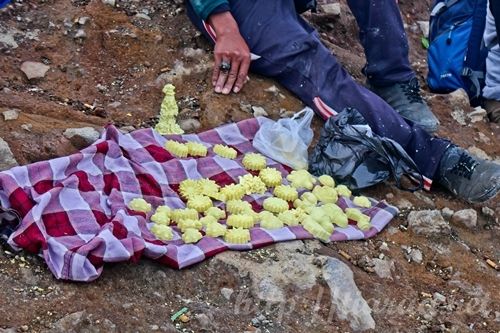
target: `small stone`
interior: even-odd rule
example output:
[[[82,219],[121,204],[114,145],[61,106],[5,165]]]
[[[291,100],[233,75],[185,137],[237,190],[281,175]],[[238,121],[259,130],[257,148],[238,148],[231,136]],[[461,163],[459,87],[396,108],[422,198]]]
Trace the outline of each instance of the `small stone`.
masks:
[[[486,206],[483,206],[481,210],[483,215],[491,217],[495,217],[495,211],[492,209]]]
[[[182,314],[179,318],[180,321],[184,323],[186,323],[190,321],[190,319],[186,314]]]
[[[233,289],[229,288],[222,288],[221,291],[221,293],[226,300],[230,300],[231,297],[234,291]]]
[[[476,107],[475,106],[474,110],[467,115],[472,123],[478,122],[484,120],[487,116],[487,111],[480,106]]]
[[[101,134],[95,129],[91,127],[85,127],[83,128],[70,128],[64,131],[63,135],[68,139],[69,139],[74,146],[79,149],[84,148],[98,140]]]
[[[107,5],[113,6],[114,7],[116,3],[116,0],[102,0],[103,3]]]
[[[79,17],[78,20],[78,24],[83,25],[85,25],[90,19],[91,18],[86,16],[84,17]]]
[[[454,213],[455,212],[451,209],[447,207],[445,207],[441,210],[441,214],[445,220],[450,220]]]
[[[322,4],[321,7],[322,12],[323,12],[328,15],[339,16],[341,15],[341,11],[340,4],[338,3],[329,3],[327,4]]]
[[[482,159],[491,160],[493,159],[483,150],[474,145],[466,149],[471,154]]]
[[[205,329],[211,326],[211,321],[209,317],[205,314],[201,313],[195,315],[195,320],[198,321],[198,322],[202,329]]]
[[[24,130],[29,131],[27,132],[31,132],[31,130],[33,127],[34,126],[30,123],[25,123],[27,124],[22,124],[20,127]]]
[[[383,243],[379,246],[379,250],[382,251],[389,251],[389,248],[387,243],[385,242],[381,242]]]
[[[160,327],[158,325],[154,324],[152,325],[150,325],[150,329],[153,331],[155,331],[159,330]]]
[[[151,17],[144,13],[138,13],[134,16],[137,18],[146,20],[150,21],[151,19]]]
[[[420,211],[414,211],[410,212],[407,219],[408,223],[408,228],[415,233],[428,236],[437,236],[448,235],[451,233],[451,229],[449,225],[443,218],[439,210],[422,210]]]
[[[46,75],[47,72],[50,68],[50,66],[44,64],[39,62],[27,61],[23,62],[20,68],[25,74],[28,79],[29,80],[33,79],[42,78]]]
[[[385,196],[387,200],[391,200],[394,199],[394,194],[389,192],[389,194],[388,192]]]
[[[416,248],[412,248],[410,253],[409,256],[410,261],[414,262],[418,264],[421,264],[423,260],[423,256],[422,251]]]
[[[268,114],[263,107],[256,106],[252,106],[253,116],[255,117],[264,116],[268,116]]]
[[[280,92],[278,88],[274,85],[272,85],[272,86],[264,90],[266,92],[272,93],[276,95],[277,94]]]
[[[471,229],[475,228],[477,225],[477,212],[473,209],[463,209],[465,210],[461,210],[454,213],[451,219],[452,222],[455,223],[461,224]]]
[[[448,94],[449,101],[453,109],[454,108],[465,110],[469,109],[469,98],[467,93],[464,89],[460,88]]]
[[[85,33],[84,29],[78,29],[76,33],[75,34],[74,39],[78,39],[80,38],[82,39],[87,37],[86,33]]]
[[[428,38],[429,34],[429,21],[417,21],[417,23],[420,29],[421,30],[424,37]]]
[[[5,121],[9,121],[18,119],[19,115],[19,110],[15,109],[10,109],[3,112],[2,113],[3,116]]]
[[[446,297],[443,295],[437,292],[436,291],[433,295],[433,299],[439,304],[445,304],[446,302]]]
[[[179,121],[179,126],[186,132],[194,132],[200,128],[201,127],[201,123],[197,120],[193,118],[187,118],[189,119],[184,119]]]
[[[20,327],[23,332],[27,332],[29,330],[29,326],[27,325],[23,325]]]
[[[385,260],[377,258],[372,259],[372,261],[374,265],[373,268],[376,274],[381,278],[393,279],[392,278],[391,272],[394,268],[394,262],[389,260]]]
[[[483,133],[479,132],[478,135],[479,138],[477,140],[482,143],[489,144],[491,141],[492,140]]]
[[[109,108],[117,108],[121,106],[121,102],[115,101],[109,104],[108,105]]]
[[[0,171],[6,170],[11,168],[17,166],[18,164],[7,142],[0,138]]]
[[[244,102],[240,102],[240,109],[244,112],[248,113],[252,113],[252,108],[251,104],[246,103]]]

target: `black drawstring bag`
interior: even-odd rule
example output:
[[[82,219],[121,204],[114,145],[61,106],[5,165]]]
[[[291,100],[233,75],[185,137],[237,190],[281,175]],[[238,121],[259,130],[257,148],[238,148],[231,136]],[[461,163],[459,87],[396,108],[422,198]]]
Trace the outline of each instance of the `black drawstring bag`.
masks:
[[[391,175],[394,179],[398,188],[410,191],[420,190],[423,186],[423,178],[418,168],[412,159],[397,142],[388,138],[379,136],[372,133],[363,116],[356,109],[347,108],[334,117],[330,117],[325,124],[318,143],[309,159],[309,171],[316,176],[327,174],[335,178],[338,183],[343,184],[354,190],[368,187],[387,180]],[[403,187],[401,181],[404,176],[410,178],[415,186]]]

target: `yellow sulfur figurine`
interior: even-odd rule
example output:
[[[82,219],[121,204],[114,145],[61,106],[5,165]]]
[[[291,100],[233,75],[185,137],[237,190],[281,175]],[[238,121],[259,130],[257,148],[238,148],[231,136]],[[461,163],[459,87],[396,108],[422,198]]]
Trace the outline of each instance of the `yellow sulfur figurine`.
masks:
[[[229,215],[226,222],[228,226],[230,226],[238,228],[243,228],[247,229],[253,227],[255,222],[254,218],[250,215],[236,214],[232,215]]]
[[[260,221],[260,227],[265,229],[269,229],[269,230],[282,228],[284,226],[282,221],[277,217],[273,215],[271,216],[267,216]]]
[[[156,211],[151,217],[151,221],[156,223],[158,224],[169,225],[170,223],[170,215],[171,211],[169,207],[165,206],[159,206]]]
[[[188,200],[187,205],[187,207],[190,208],[195,209],[196,211],[201,213],[204,212],[213,206],[212,200],[209,197],[201,195],[195,195],[197,196],[193,196]]]
[[[184,219],[188,219],[197,220],[199,216],[197,211],[193,209],[189,208],[184,208],[186,209],[176,209],[172,210],[171,214],[171,218],[174,222],[178,223]]]
[[[309,216],[319,223],[323,221],[331,222],[329,217],[321,207],[313,207],[309,213]]]
[[[150,230],[159,240],[168,241],[172,240],[173,238],[173,232],[171,228],[171,227],[162,224],[158,224],[154,223]]]
[[[335,188],[339,196],[350,197],[352,194],[348,187],[344,185],[337,185]]]
[[[282,174],[277,169],[273,168],[266,168],[259,171],[259,178],[269,187],[274,187],[280,185],[282,182]]]
[[[297,216],[294,211],[290,210],[286,211],[285,211],[278,214],[278,218],[285,224],[289,226],[294,226],[299,225],[299,220]]]
[[[143,199],[141,198],[135,198],[129,202],[128,206],[130,209],[135,211],[147,213],[151,211],[152,207],[151,204],[150,204]]]
[[[270,197],[270,198],[265,199],[263,203],[263,208],[268,211],[274,213],[280,213],[289,210],[289,205],[285,200],[278,198],[274,197]]]
[[[274,214],[268,211],[264,210],[257,214],[259,215],[258,219],[261,220],[269,217],[270,216],[274,216]]]
[[[338,198],[337,192],[334,188],[327,186],[315,186],[312,192],[320,202],[325,203],[333,203],[337,202]]]
[[[326,204],[322,206],[321,207],[325,212],[328,216],[330,218],[331,222],[338,226],[343,228],[347,227],[348,223],[348,219],[347,217],[342,210],[342,209],[335,204]]]
[[[205,213],[206,216],[212,216],[217,220],[223,219],[226,218],[226,214],[225,211],[217,207],[210,207]]]
[[[319,182],[324,186],[335,187],[335,182],[333,178],[331,176],[327,175],[323,175],[319,177],[318,178]]]
[[[294,170],[287,176],[287,180],[290,181],[291,185],[292,186],[296,188],[305,188],[311,191],[313,187],[316,182],[316,179],[306,170]]]
[[[202,143],[190,141],[186,143],[187,149],[188,147],[188,154],[191,156],[203,157],[207,156],[207,147],[205,147]]]
[[[159,120],[156,126],[155,125],[155,130],[162,135],[175,134],[183,134],[184,132],[176,122],[175,117],[178,113],[178,107],[175,98],[175,87],[171,84],[166,84],[162,90],[165,95],[160,107],[160,115]]]
[[[347,208],[345,212],[348,218],[352,220],[357,222],[357,224],[358,228],[362,230],[366,230],[371,228],[370,218],[369,216],[362,213],[359,209],[355,208]]]
[[[355,196],[353,200],[353,203],[358,206],[360,207],[367,208],[371,207],[371,203],[369,199],[367,197],[363,196]]]
[[[258,153],[249,153],[244,156],[242,160],[242,163],[246,170],[258,171],[265,168],[266,166],[266,160],[264,156]]]
[[[217,220],[214,216],[208,215],[199,219],[200,223],[204,226],[206,227],[209,223],[216,222],[217,222]]]
[[[190,228],[189,228],[185,230],[182,236],[182,240],[186,243],[195,243],[197,242],[203,237],[199,230]]]
[[[333,233],[334,229],[334,225],[328,221],[327,220],[323,220],[318,222],[323,229],[331,235]]]
[[[178,228],[183,232],[187,229],[191,228],[194,229],[200,230],[201,229],[203,225],[202,224],[199,220],[185,219],[184,219],[177,223]]]
[[[213,148],[214,153],[222,157],[230,159],[235,159],[237,156],[237,151],[234,149],[230,147],[224,145],[218,144],[216,144]]]
[[[297,199],[298,198],[298,194],[297,190],[293,187],[288,185],[279,185],[274,188],[273,194],[277,197],[287,201],[293,201]]]
[[[247,229],[234,228],[229,230],[228,230],[224,236],[224,238],[225,242],[235,244],[245,244],[249,242],[251,238],[250,237],[250,231]]]
[[[205,195],[211,197],[213,197],[217,195],[220,189],[220,187],[215,181],[208,179],[200,179],[197,181],[200,189],[200,194]]]
[[[245,188],[240,184],[229,184],[220,189],[220,193],[225,201],[232,200],[238,200],[242,199],[245,194]]]
[[[168,151],[172,154],[180,158],[186,158],[188,155],[188,148],[185,144],[172,140],[168,140],[165,144],[165,149]]]
[[[225,235],[227,231],[227,227],[217,222],[211,222],[206,226],[206,230],[205,232],[207,236],[212,237],[220,237]]]
[[[326,231],[323,227],[311,218],[309,217],[310,218],[306,218],[302,224],[305,230],[309,232],[311,234],[316,238],[321,240],[325,242],[328,242],[331,234]]]
[[[179,187],[179,192],[181,196],[185,199],[189,199],[190,197],[202,194],[201,189],[199,185],[199,180],[187,179],[180,182]]]
[[[266,185],[259,177],[251,175],[252,174],[247,174],[239,177],[239,184],[243,186],[245,188],[245,192],[247,195],[254,194],[261,194],[265,193],[267,189]]]
[[[230,200],[226,202],[226,211],[231,214],[241,214],[246,211],[251,210],[252,210],[252,207],[250,203],[242,200]]]
[[[315,204],[313,204],[308,201],[304,201],[300,199],[296,199],[293,203],[294,208],[299,209],[300,209],[306,213],[308,213],[312,210],[311,209],[315,207]]]
[[[306,192],[302,194],[300,198],[306,205],[314,206],[318,203],[318,199],[317,198],[313,193],[309,192]]]

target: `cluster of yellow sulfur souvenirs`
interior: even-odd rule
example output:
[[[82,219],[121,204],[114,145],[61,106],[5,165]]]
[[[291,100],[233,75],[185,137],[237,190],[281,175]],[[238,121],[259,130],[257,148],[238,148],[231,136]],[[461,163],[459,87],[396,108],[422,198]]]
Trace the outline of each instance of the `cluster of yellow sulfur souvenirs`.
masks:
[[[179,194],[186,202],[186,209],[172,209],[166,206],[158,207],[150,219],[154,223],[150,230],[159,239],[166,241],[173,239],[174,234],[170,225],[174,224],[182,234],[182,240],[186,243],[196,243],[205,235],[211,237],[222,237],[227,243],[244,244],[251,240],[250,229],[257,225],[266,229],[277,229],[287,226],[301,225],[315,237],[325,242],[329,240],[336,226],[343,228],[347,227],[349,219],[356,222],[359,229],[366,230],[371,227],[369,216],[364,214],[357,208],[347,208],[345,212],[336,204],[339,196],[351,197],[351,191],[344,185],[336,185],[332,177],[325,175],[316,178],[305,170],[292,171],[285,180],[279,170],[267,166],[265,157],[260,154],[252,153],[244,156],[242,161],[245,168],[257,175],[249,173],[239,177],[239,182],[220,187],[215,181],[208,179],[186,179],[179,184]],[[242,200],[245,195],[261,195],[270,191],[274,194],[262,201],[262,212],[256,212],[249,202]],[[151,205],[141,199],[134,199],[129,203],[129,208],[147,213],[151,210]],[[362,196],[354,197],[353,202],[356,206],[366,208],[371,206],[370,200]],[[218,154],[227,158],[234,158],[228,147],[219,147]],[[172,143],[171,152],[180,155],[180,151]],[[183,156],[192,155],[188,147],[187,154],[182,153]]]

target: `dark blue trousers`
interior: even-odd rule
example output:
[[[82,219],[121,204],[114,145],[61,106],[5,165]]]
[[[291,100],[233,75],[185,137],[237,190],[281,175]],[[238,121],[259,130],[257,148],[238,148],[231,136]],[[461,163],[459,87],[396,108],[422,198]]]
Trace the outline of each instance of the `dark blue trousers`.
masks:
[[[354,107],[362,113],[374,133],[390,138],[398,142],[414,160],[422,173],[427,179],[427,188],[435,176],[443,152],[450,145],[447,140],[432,137],[420,127],[406,121],[384,101],[369,90],[356,83],[337,61],[329,49],[322,44],[316,31],[311,27],[296,13],[293,0],[270,1],[266,0],[230,0],[231,12],[239,25],[240,33],[246,41],[252,53],[260,57],[252,62],[251,70],[256,73],[276,79],[282,85],[294,93],[306,104],[311,107],[324,119],[334,115],[346,107]],[[193,10],[188,6],[188,12],[196,26],[215,43],[215,37],[209,26],[194,15]],[[351,3],[357,2],[377,3],[386,1],[351,0]],[[361,33],[366,36],[370,33]],[[366,41],[372,37],[366,37]]]

